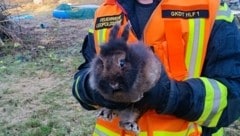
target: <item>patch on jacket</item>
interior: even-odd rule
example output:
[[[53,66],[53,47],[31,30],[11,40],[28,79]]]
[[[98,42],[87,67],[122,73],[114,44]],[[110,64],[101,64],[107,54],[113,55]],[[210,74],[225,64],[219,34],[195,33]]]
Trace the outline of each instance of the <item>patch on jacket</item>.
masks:
[[[173,10],[163,10],[162,13],[162,17],[165,18],[181,18],[185,19],[194,18],[208,18],[209,16],[209,11],[207,10],[195,10],[189,11]]]
[[[123,17],[124,17],[122,13],[119,15],[107,16],[99,17],[96,19],[95,30],[106,28],[110,28],[117,23],[119,23],[119,21],[122,25],[123,21]]]

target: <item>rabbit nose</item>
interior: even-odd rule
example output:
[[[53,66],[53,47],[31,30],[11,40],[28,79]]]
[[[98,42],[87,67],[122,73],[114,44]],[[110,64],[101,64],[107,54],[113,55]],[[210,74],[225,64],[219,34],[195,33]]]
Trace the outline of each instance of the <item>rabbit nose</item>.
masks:
[[[110,86],[114,89],[119,89],[119,84],[117,83],[110,83]]]

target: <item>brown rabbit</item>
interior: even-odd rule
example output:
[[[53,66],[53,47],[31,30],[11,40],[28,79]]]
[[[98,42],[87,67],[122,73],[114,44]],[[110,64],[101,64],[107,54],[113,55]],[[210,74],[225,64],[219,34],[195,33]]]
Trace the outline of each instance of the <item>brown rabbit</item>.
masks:
[[[129,32],[129,25],[126,25],[121,36],[122,37],[117,37],[120,28],[120,24],[115,24],[112,29],[109,36],[109,41],[101,46],[100,54],[96,56],[93,60],[91,64],[90,71],[90,76],[89,81],[92,88],[97,90],[105,99],[117,102],[129,103],[131,106],[124,110],[120,111],[103,108],[100,112],[100,116],[108,119],[112,118],[113,113],[119,116],[120,120],[120,126],[127,130],[133,131],[137,133],[139,129],[136,122],[143,113],[144,111],[139,107],[134,107],[134,103],[138,101],[142,98],[144,93],[152,88],[160,78],[161,64],[151,50],[140,41],[135,44],[129,45],[127,43]]]

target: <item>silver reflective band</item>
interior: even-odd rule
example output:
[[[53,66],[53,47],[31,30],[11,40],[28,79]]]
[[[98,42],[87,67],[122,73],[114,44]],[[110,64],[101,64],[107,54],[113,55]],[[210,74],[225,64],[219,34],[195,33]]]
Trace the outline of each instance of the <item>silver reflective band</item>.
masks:
[[[95,128],[94,133],[98,135],[99,136],[109,136],[98,129],[96,128]]]
[[[221,93],[220,88],[217,83],[218,82],[210,79],[207,79],[210,83],[212,86],[214,90],[213,106],[211,112],[203,124],[205,126],[207,126],[211,123],[212,119],[218,111],[220,106],[221,97]]]
[[[198,48],[200,33],[200,19],[194,19],[194,29],[193,27],[194,32],[193,45],[189,45],[192,46],[193,46],[192,51],[191,57],[190,60],[189,75],[190,78],[194,77],[195,69],[197,60],[196,62],[196,60],[198,52]]]
[[[234,14],[233,16],[231,9],[227,6],[226,2],[223,6],[220,6],[220,7],[217,14],[216,19],[217,20],[225,20],[229,22],[232,22],[234,17]]]

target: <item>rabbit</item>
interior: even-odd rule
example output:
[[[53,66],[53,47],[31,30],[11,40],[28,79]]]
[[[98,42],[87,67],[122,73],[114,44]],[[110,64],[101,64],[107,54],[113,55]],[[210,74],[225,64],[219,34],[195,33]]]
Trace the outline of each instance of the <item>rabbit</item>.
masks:
[[[151,89],[156,83],[159,80],[161,72],[161,64],[157,57],[153,53],[151,49],[146,46],[143,42],[139,41],[133,44],[128,44],[127,42],[129,34],[130,25],[128,23],[124,28],[121,37],[118,37],[120,26],[119,24],[115,24],[111,30],[109,36],[109,41],[100,46],[100,52],[93,60],[90,65],[90,74],[89,79],[90,87],[97,90],[104,98],[111,101],[125,103],[129,103],[129,107],[123,110],[115,110],[104,108],[103,107],[98,115],[106,119],[111,120],[115,114],[118,116],[120,120],[119,124],[123,129],[132,131],[136,133],[140,132],[137,123],[137,121],[140,117],[146,110],[141,109],[141,106],[135,107],[134,104],[139,101],[143,98],[144,93]]]

